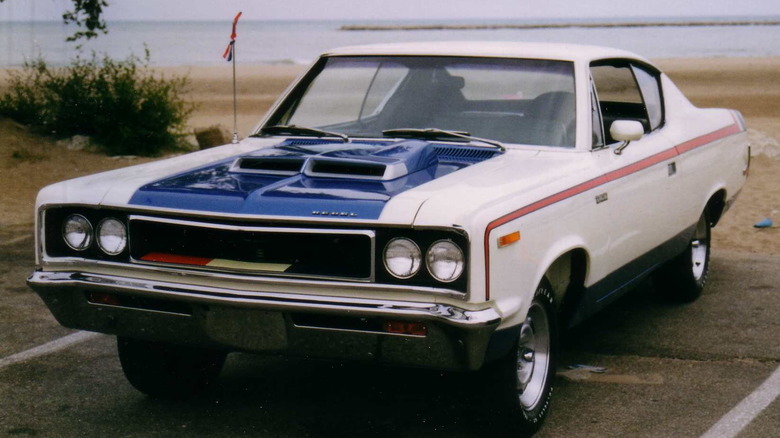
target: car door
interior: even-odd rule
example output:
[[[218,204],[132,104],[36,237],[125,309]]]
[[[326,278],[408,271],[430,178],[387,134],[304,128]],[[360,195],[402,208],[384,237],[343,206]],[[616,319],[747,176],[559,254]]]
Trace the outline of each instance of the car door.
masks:
[[[676,173],[676,153],[673,145],[663,134],[663,103],[658,71],[637,62],[626,60],[607,60],[591,64],[594,100],[593,121],[594,133],[593,158],[602,169],[604,182],[594,201],[600,206],[601,224],[608,236],[608,253],[600,260],[594,262],[594,273],[602,277],[594,294],[598,302],[614,295],[669,255],[665,254],[679,229],[674,231],[669,217],[674,214],[674,202],[673,179]],[[612,125],[617,120],[637,121],[642,124],[644,132],[641,138],[628,143],[614,140],[609,132]]]

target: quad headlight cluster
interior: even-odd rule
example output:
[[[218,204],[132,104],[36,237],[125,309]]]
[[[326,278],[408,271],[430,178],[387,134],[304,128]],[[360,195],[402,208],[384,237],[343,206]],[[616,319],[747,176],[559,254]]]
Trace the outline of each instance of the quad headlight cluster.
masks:
[[[463,272],[465,264],[464,254],[460,247],[452,241],[447,239],[443,239],[434,242],[430,245],[425,253],[424,262],[429,274],[435,279],[441,282],[449,283],[458,279]],[[416,275],[420,270],[423,264],[423,254],[419,246],[411,239],[404,237],[398,237],[389,241],[385,247],[383,257],[385,267],[392,276],[401,279],[407,279]]]
[[[95,241],[100,250],[106,254],[112,256],[117,255],[123,252],[127,245],[127,230],[125,224],[121,221],[111,217],[107,217],[101,220],[95,229],[87,218],[79,214],[72,214],[67,217],[63,223],[62,232],[62,236],[68,247],[76,251],[83,251],[89,249]]]

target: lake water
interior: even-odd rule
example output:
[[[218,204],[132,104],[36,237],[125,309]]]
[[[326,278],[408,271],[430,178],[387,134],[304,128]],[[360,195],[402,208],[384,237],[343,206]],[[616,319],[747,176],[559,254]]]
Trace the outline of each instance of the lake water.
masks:
[[[240,63],[261,64],[308,64],[322,51],[335,47],[359,44],[413,41],[468,40],[556,42],[602,45],[627,49],[649,58],[702,57],[780,56],[780,25],[637,27],[603,28],[557,28],[478,30],[352,31],[339,30],[342,25],[396,25],[432,24],[477,25],[491,24],[491,21],[362,22],[308,21],[246,21],[238,22],[237,59]],[[104,53],[116,58],[123,58],[131,53],[143,55],[145,45],[150,49],[152,65],[210,65],[224,62],[221,57],[229,38],[231,22],[113,22],[109,23],[109,33],[85,43],[81,53],[88,55],[93,51]],[[19,66],[27,59],[40,55],[51,64],[66,64],[79,53],[75,44],[64,41],[75,29],[56,22],[40,22],[28,23],[0,22],[0,67]],[[778,17],[740,17],[739,20],[777,20]],[[523,22],[493,20],[492,24],[523,24]]]

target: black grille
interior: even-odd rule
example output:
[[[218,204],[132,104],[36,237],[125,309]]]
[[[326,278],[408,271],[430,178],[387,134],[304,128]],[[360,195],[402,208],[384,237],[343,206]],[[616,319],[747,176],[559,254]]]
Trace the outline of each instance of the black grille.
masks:
[[[484,148],[466,147],[455,147],[441,146],[437,145],[435,148],[439,161],[451,161],[458,162],[475,163],[483,161],[493,157],[497,154],[497,151]]]
[[[368,280],[372,277],[372,236],[367,233],[349,233],[341,231],[311,230],[302,233],[284,229],[241,227],[234,227],[175,221],[171,222],[134,218],[130,222],[130,245],[132,258],[137,262],[166,265],[175,265],[198,269],[237,271],[259,275],[273,275],[355,279]]]

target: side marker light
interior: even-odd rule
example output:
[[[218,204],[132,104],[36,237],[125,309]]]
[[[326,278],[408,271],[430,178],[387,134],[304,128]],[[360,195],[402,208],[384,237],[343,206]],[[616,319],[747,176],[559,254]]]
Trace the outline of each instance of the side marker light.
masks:
[[[515,231],[515,232],[502,236],[498,238],[498,247],[501,248],[517,242],[521,239],[520,231]]]

